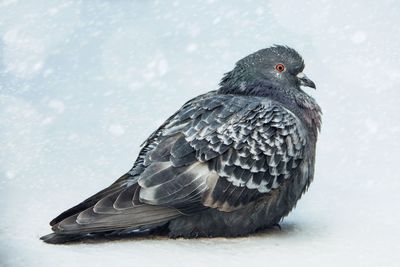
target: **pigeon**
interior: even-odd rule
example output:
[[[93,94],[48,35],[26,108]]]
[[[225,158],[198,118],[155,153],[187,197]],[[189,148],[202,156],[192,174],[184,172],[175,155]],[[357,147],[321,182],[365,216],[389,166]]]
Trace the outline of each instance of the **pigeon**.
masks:
[[[140,152],[132,168],[108,187],[62,213],[50,222],[53,232],[40,238],[45,242],[56,244],[86,239],[146,235],[166,235],[171,238],[220,237],[246,236],[256,232],[276,226],[294,207],[313,179],[316,144],[321,125],[321,109],[314,99],[304,91],[304,87],[316,88],[315,84],[302,72],[305,66],[302,57],[294,49],[280,45],[274,45],[251,54],[238,61],[232,70],[224,75],[217,89],[191,99],[154,131],[142,145]]]

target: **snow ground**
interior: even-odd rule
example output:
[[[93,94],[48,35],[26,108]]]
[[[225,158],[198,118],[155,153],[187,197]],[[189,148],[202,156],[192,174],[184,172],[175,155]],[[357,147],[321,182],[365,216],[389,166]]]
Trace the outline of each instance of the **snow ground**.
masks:
[[[400,5],[398,1],[317,1],[241,1],[26,1],[4,0],[0,2],[0,163],[0,266],[118,266],[124,264],[138,266],[273,266],[399,266],[400,256],[399,172],[400,96]],[[230,239],[171,240],[160,238],[53,246],[42,243],[38,238],[49,232],[48,222],[57,214],[108,185],[131,167],[142,141],[170,114],[191,97],[215,88],[223,73],[231,69],[235,61],[252,52],[275,43],[290,45],[302,53],[307,65],[305,71],[317,84],[317,91],[312,92],[324,110],[322,133],[318,144],[317,169],[314,182],[295,210],[283,222],[281,229],[244,238]]]

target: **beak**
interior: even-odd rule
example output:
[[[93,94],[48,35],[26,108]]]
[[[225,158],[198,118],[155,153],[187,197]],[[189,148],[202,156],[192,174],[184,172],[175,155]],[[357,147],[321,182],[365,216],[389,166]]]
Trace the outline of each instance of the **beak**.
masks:
[[[297,76],[298,79],[300,83],[300,85],[313,88],[316,89],[316,87],[315,83],[311,80],[302,72],[300,72]]]

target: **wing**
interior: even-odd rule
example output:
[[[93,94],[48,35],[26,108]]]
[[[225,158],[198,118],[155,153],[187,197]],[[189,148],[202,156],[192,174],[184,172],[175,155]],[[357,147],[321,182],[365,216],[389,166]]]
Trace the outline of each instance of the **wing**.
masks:
[[[149,226],[164,222],[172,218],[182,215],[177,209],[160,206],[156,207],[152,205],[145,204],[139,201],[139,194],[140,188],[137,183],[138,178],[148,166],[144,162],[146,155],[156,147],[163,139],[160,135],[166,127],[179,111],[173,115],[150,136],[145,142],[133,167],[130,172],[122,176],[111,185],[73,207],[65,211],[51,221],[50,224],[56,233],[69,234],[108,231],[119,229],[136,228],[143,226]],[[185,104],[184,107],[191,105],[191,102],[201,100],[205,95],[196,98]],[[50,240],[55,236],[50,235]]]
[[[140,194],[140,201],[148,204],[174,207],[185,213],[191,213],[210,207],[225,211],[231,211],[241,207],[280,187],[285,180],[289,179],[298,171],[300,163],[303,159],[306,145],[306,132],[300,120],[292,113],[279,104],[262,98],[242,96],[212,94],[185,105],[157,134],[157,142],[142,159],[146,170],[139,176]]]
[[[177,217],[210,208],[216,208],[222,211],[231,211],[239,208],[280,187],[284,180],[289,179],[298,171],[299,163],[303,160],[306,143],[305,132],[298,118],[278,103],[261,98],[218,94],[211,92],[188,102],[147,139],[132,169],[109,187],[62,214],[52,221],[53,230],[58,234],[85,233],[139,228],[158,225]]]

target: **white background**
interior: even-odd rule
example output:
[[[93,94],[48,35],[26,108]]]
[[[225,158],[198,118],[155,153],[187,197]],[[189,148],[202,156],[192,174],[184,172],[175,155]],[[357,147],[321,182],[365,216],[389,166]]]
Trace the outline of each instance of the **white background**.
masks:
[[[399,204],[400,126],[400,5],[398,1],[323,1],[319,0],[299,1],[144,1],[24,1],[2,0],[0,7],[0,265],[9,266],[210,266],[330,266],[400,266],[400,213]],[[229,71],[237,60],[250,53],[275,43],[289,45],[302,53],[306,63],[305,73],[317,83],[317,91],[311,92],[324,110],[323,125],[318,147],[315,181],[294,211],[282,222],[282,231],[276,230],[245,238],[229,239],[171,240],[160,238],[54,246],[42,243],[39,237],[50,232],[48,222],[59,213],[108,185],[130,168],[137,155],[139,146],[152,131],[187,100],[197,95],[216,88],[223,73]]]

